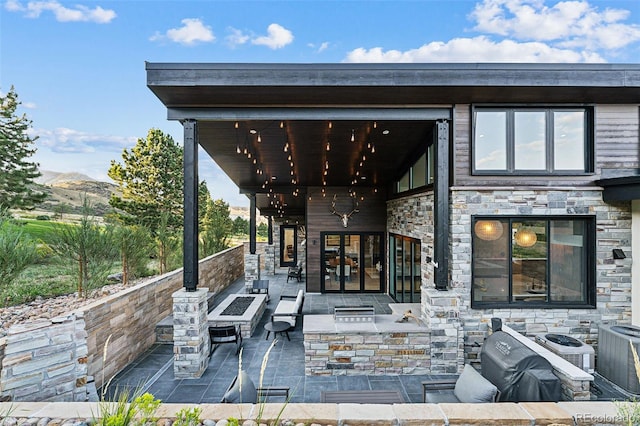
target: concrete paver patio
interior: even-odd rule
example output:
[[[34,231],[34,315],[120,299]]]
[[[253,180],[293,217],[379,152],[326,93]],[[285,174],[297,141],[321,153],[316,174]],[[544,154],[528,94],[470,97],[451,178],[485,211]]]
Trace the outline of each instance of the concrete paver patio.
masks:
[[[220,345],[211,356],[207,370],[199,379],[175,379],[173,369],[173,346],[169,344],[156,344],[114,377],[106,393],[112,397],[116,390],[129,390],[142,389],[149,392],[166,403],[218,403],[229,385],[238,372],[238,357],[235,353],[235,345]],[[405,402],[422,403],[422,381],[435,376],[417,375],[376,376],[370,375],[305,376],[302,322],[298,321],[295,329],[289,332],[290,341],[280,336],[270,354],[263,380],[263,386],[290,386],[292,402],[318,403],[322,391],[367,390],[390,390],[400,392]],[[304,282],[287,281],[287,270],[280,268],[274,276],[262,276],[270,281],[269,292],[270,298],[265,311],[253,335],[243,340],[242,365],[258,386],[262,359],[273,339],[266,340],[265,324],[276,307],[281,295],[294,295],[306,286]],[[383,294],[325,294],[307,293],[303,310],[304,321],[312,320],[309,314],[333,314],[334,306],[349,305],[374,305],[376,314],[391,314],[389,303],[394,303],[393,298]],[[599,400],[620,400],[628,398],[626,394],[596,374],[596,389],[592,389],[592,395]],[[213,308],[231,294],[244,292],[244,279],[242,277],[214,298]],[[277,402],[279,398],[270,398],[269,401]]]
[[[220,401],[225,391],[238,372],[238,358],[235,354],[235,345],[221,345],[215,350],[205,373],[198,379],[174,379],[172,358],[174,346],[166,344],[156,344],[116,376],[110,384],[107,394],[112,394],[116,390],[141,388],[167,403],[216,403]],[[280,336],[270,354],[263,380],[263,386],[289,386],[291,390],[291,402],[320,402],[321,391],[354,390],[398,390],[406,402],[422,402],[422,382],[428,376],[305,376],[302,324],[299,320],[294,330],[289,332],[290,341]],[[276,275],[261,277],[270,281],[269,293],[270,297],[266,310],[253,335],[243,340],[242,366],[257,384],[263,357],[274,338],[267,340],[264,328],[282,295],[295,295],[299,289],[304,289],[305,282],[286,281],[287,276],[286,269],[279,269]],[[374,305],[377,314],[392,313],[388,305],[394,302],[388,295],[380,294],[307,294],[303,309],[304,321],[308,320],[307,314],[332,314],[335,306],[361,304]],[[244,277],[214,297],[214,307],[230,294],[244,292]],[[278,398],[269,398],[276,403]]]

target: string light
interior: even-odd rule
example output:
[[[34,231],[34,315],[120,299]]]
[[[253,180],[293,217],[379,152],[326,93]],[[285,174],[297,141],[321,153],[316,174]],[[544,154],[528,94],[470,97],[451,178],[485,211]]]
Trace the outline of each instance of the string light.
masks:
[[[260,143],[262,142],[261,135],[261,134],[259,131],[257,137],[257,142]]]
[[[351,131],[351,136],[350,141],[353,142],[355,141],[355,132],[353,128]]]

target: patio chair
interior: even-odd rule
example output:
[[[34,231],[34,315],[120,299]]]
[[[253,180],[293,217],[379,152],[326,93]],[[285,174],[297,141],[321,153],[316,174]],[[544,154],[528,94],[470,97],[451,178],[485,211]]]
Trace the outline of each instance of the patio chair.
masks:
[[[254,294],[266,294],[267,298],[266,299],[268,303],[269,299],[269,280],[253,280],[252,285],[253,286],[249,289],[249,293]]]
[[[287,282],[288,282],[290,278],[294,278],[298,281],[296,282],[301,282],[302,278],[301,273],[302,275],[302,268],[299,262],[298,265],[289,267],[288,269],[287,278]]]
[[[236,356],[239,352],[240,348],[242,345],[242,337],[241,330],[239,325],[231,325],[227,326],[209,326],[210,345],[210,356],[211,356],[219,344],[230,343],[236,343]]]
[[[460,376],[452,375],[446,378],[437,378],[422,382],[423,388],[423,402],[432,403],[447,403],[451,402],[476,403],[484,403],[497,402],[500,396],[500,392],[496,386],[484,377],[474,368],[470,364],[466,364]]]
[[[246,372],[243,369],[240,374],[240,380],[238,380],[238,376],[235,376],[222,398],[221,403],[256,403],[261,401],[265,401],[267,397],[284,397],[288,402],[289,398],[289,387],[256,387],[254,383]]]

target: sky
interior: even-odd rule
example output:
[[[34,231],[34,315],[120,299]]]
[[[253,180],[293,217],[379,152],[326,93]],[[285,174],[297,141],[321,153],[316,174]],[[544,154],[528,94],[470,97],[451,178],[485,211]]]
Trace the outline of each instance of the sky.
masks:
[[[640,63],[640,0],[588,0],[572,1],[540,0],[447,0],[258,1],[186,0],[161,1],[149,0],[36,0],[0,0],[0,94],[6,94],[13,85],[22,103],[18,111],[32,120],[31,136],[37,136],[35,160],[42,170],[83,173],[99,180],[110,181],[106,173],[112,160],[120,162],[123,149],[130,149],[154,127],[161,130],[182,145],[183,135],[181,124],[166,120],[166,109],[146,86],[145,62],[312,63],[427,62]],[[206,181],[213,199],[223,199],[233,206],[248,206],[248,200],[204,152],[200,156],[199,178]]]

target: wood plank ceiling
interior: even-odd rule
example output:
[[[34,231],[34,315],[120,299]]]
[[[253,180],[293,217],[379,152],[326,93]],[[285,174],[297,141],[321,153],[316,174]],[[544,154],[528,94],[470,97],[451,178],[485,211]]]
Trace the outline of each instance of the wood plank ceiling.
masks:
[[[272,120],[268,121],[199,121],[198,131],[200,144],[211,157],[244,193],[255,192],[257,205],[263,215],[286,216],[303,216],[307,187],[350,187],[356,191],[360,188],[377,188],[384,191],[394,181],[398,179],[418,153],[426,148],[434,123],[430,121],[383,121],[365,120],[351,121],[307,120],[285,121]]]

